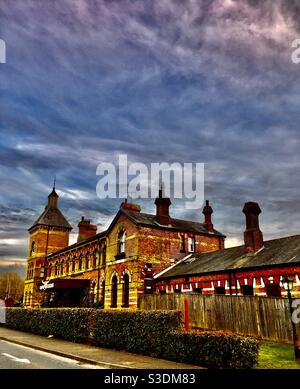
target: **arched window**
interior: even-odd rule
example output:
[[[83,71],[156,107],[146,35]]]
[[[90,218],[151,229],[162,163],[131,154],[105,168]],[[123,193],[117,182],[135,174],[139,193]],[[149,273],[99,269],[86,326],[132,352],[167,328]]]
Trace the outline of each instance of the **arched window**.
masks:
[[[100,256],[100,252],[99,250],[95,250],[92,257],[93,259],[93,268],[96,268],[97,266],[97,258],[101,257]]]
[[[102,266],[105,266],[106,264],[106,245],[104,245],[102,252]]]
[[[76,270],[76,257],[74,257],[72,261],[72,272],[75,272]]]
[[[111,308],[116,308],[117,306],[117,300],[118,294],[117,296],[118,290],[118,279],[116,275],[115,274],[112,278],[111,285]]]
[[[66,274],[70,273],[69,272],[70,266],[70,261],[69,258],[66,262]]]
[[[86,256],[86,269],[88,270],[90,268],[91,264],[90,261],[91,263],[91,257],[89,253],[87,253]]]
[[[129,276],[126,272],[123,277],[123,301],[122,306],[125,307],[129,307]]]
[[[81,271],[82,269],[82,263],[83,263],[82,259],[82,255],[80,255],[79,260],[78,266],[78,270]]]
[[[60,274],[63,275],[64,273],[64,260],[62,260],[60,266]]]
[[[57,260],[55,267],[55,275],[57,276],[59,273],[59,263]]]
[[[121,230],[118,235],[118,254],[122,254],[125,253],[125,246],[126,236],[126,232],[123,230]]]
[[[35,253],[35,242],[33,241],[32,240],[30,252],[30,256],[33,256]]]

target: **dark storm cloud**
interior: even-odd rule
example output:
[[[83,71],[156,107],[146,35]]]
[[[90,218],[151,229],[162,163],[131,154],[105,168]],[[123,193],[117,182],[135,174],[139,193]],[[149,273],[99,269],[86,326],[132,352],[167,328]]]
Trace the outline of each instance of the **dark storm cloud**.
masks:
[[[2,259],[26,256],[26,229],[43,209],[55,174],[64,212],[75,228],[81,215],[86,215],[103,228],[117,210],[119,201],[98,200],[95,193],[97,181],[96,168],[100,161],[116,161],[120,153],[127,153],[129,161],[152,162],[204,162],[206,166],[206,195],[214,204],[215,226],[237,242],[242,238],[244,219],[241,210],[246,200],[258,201],[263,208],[262,225],[267,238],[298,233],[300,208],[299,143],[300,66],[291,62],[291,42],[300,36],[299,2],[279,0],[255,1],[251,0],[179,1],[164,0],[151,2],[83,0],[40,1],[3,0],[0,5],[0,37],[7,43],[7,63],[0,66],[0,200],[2,205],[1,218]],[[200,220],[200,211],[186,211],[180,202],[174,201],[173,215]],[[143,202],[144,209],[153,212],[153,201]],[[14,252],[15,241],[6,239],[21,239]],[[5,217],[9,222],[8,230],[4,229]]]

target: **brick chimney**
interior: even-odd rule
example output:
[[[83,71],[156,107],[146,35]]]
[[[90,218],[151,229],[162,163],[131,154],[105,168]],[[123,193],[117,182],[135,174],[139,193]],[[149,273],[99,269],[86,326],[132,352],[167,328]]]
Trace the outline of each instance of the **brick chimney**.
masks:
[[[259,214],[262,213],[258,203],[252,202],[248,202],[244,204],[243,212],[246,216],[246,229],[244,233],[245,253],[255,253],[263,247],[263,235],[259,227]]]
[[[124,209],[125,210],[137,212],[140,212],[141,210],[141,209],[140,205],[133,203],[129,203],[127,199],[125,199],[124,202],[121,203],[120,208]]]
[[[97,231],[97,226],[93,224],[90,223],[90,220],[85,220],[83,216],[82,218],[78,225],[79,230],[77,242],[80,242],[86,239],[95,235],[96,235]]]
[[[209,200],[206,200],[206,204],[203,209],[203,213],[205,218],[205,221],[204,221],[206,229],[210,232],[213,232],[212,216],[213,210],[209,203]]]
[[[169,208],[171,204],[171,202],[170,198],[167,198],[163,197],[163,191],[161,187],[159,190],[159,196],[155,199],[156,211],[156,221],[161,225],[167,225],[171,224],[171,219],[169,213]]]

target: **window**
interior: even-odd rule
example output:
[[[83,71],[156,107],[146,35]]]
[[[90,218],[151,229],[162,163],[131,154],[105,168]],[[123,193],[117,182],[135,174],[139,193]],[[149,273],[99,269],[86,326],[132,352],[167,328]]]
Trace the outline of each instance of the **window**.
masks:
[[[117,306],[117,302],[118,284],[118,280],[116,275],[115,274],[112,278],[111,285],[111,308],[116,308]]]
[[[80,255],[78,265],[78,270],[81,271],[82,269],[82,263],[83,263],[82,259],[82,255]]]
[[[54,266],[54,275],[57,276],[58,274],[58,268],[59,270],[58,262],[56,262]]]
[[[189,253],[191,253],[195,252],[195,238],[193,237],[189,237],[188,240],[188,249]]]
[[[93,267],[96,268],[97,268],[97,258],[101,259],[100,258],[100,251],[96,250],[95,250],[93,254]]]
[[[30,252],[30,256],[33,256],[35,253],[35,242],[33,241],[32,240]]]
[[[106,262],[106,245],[104,245],[102,252],[102,266],[105,266]]]
[[[243,285],[242,287],[241,285],[242,294],[246,296],[253,296],[254,294],[253,286],[251,285]]]
[[[62,259],[60,266],[60,274],[63,275],[64,273],[64,262]]]
[[[69,272],[70,266],[70,260],[67,260],[66,265],[66,274],[70,273]]]
[[[193,293],[202,294],[202,288],[196,288],[196,287],[192,290],[195,292]]]
[[[129,276],[128,274],[124,274],[123,281],[123,302],[122,306],[125,307],[129,307]]]
[[[117,250],[117,254],[115,257],[116,260],[125,258],[125,250],[126,232],[123,230],[121,230],[118,235]]]
[[[221,295],[225,295],[225,287],[218,286],[220,287],[215,287],[215,294]]]
[[[279,284],[267,284],[266,287],[266,292],[268,297],[281,297],[281,289]]]
[[[75,272],[76,268],[76,258],[73,258],[72,265],[72,272]]]
[[[182,253],[186,252],[185,249],[185,239],[184,235],[180,235],[180,252],[184,252]]]

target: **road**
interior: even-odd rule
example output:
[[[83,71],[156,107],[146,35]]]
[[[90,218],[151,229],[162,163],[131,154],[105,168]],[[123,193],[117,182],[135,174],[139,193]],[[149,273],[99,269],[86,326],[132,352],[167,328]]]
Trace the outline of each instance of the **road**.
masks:
[[[37,350],[5,341],[0,340],[0,369],[101,369],[100,366],[85,364],[81,362],[49,353]]]

